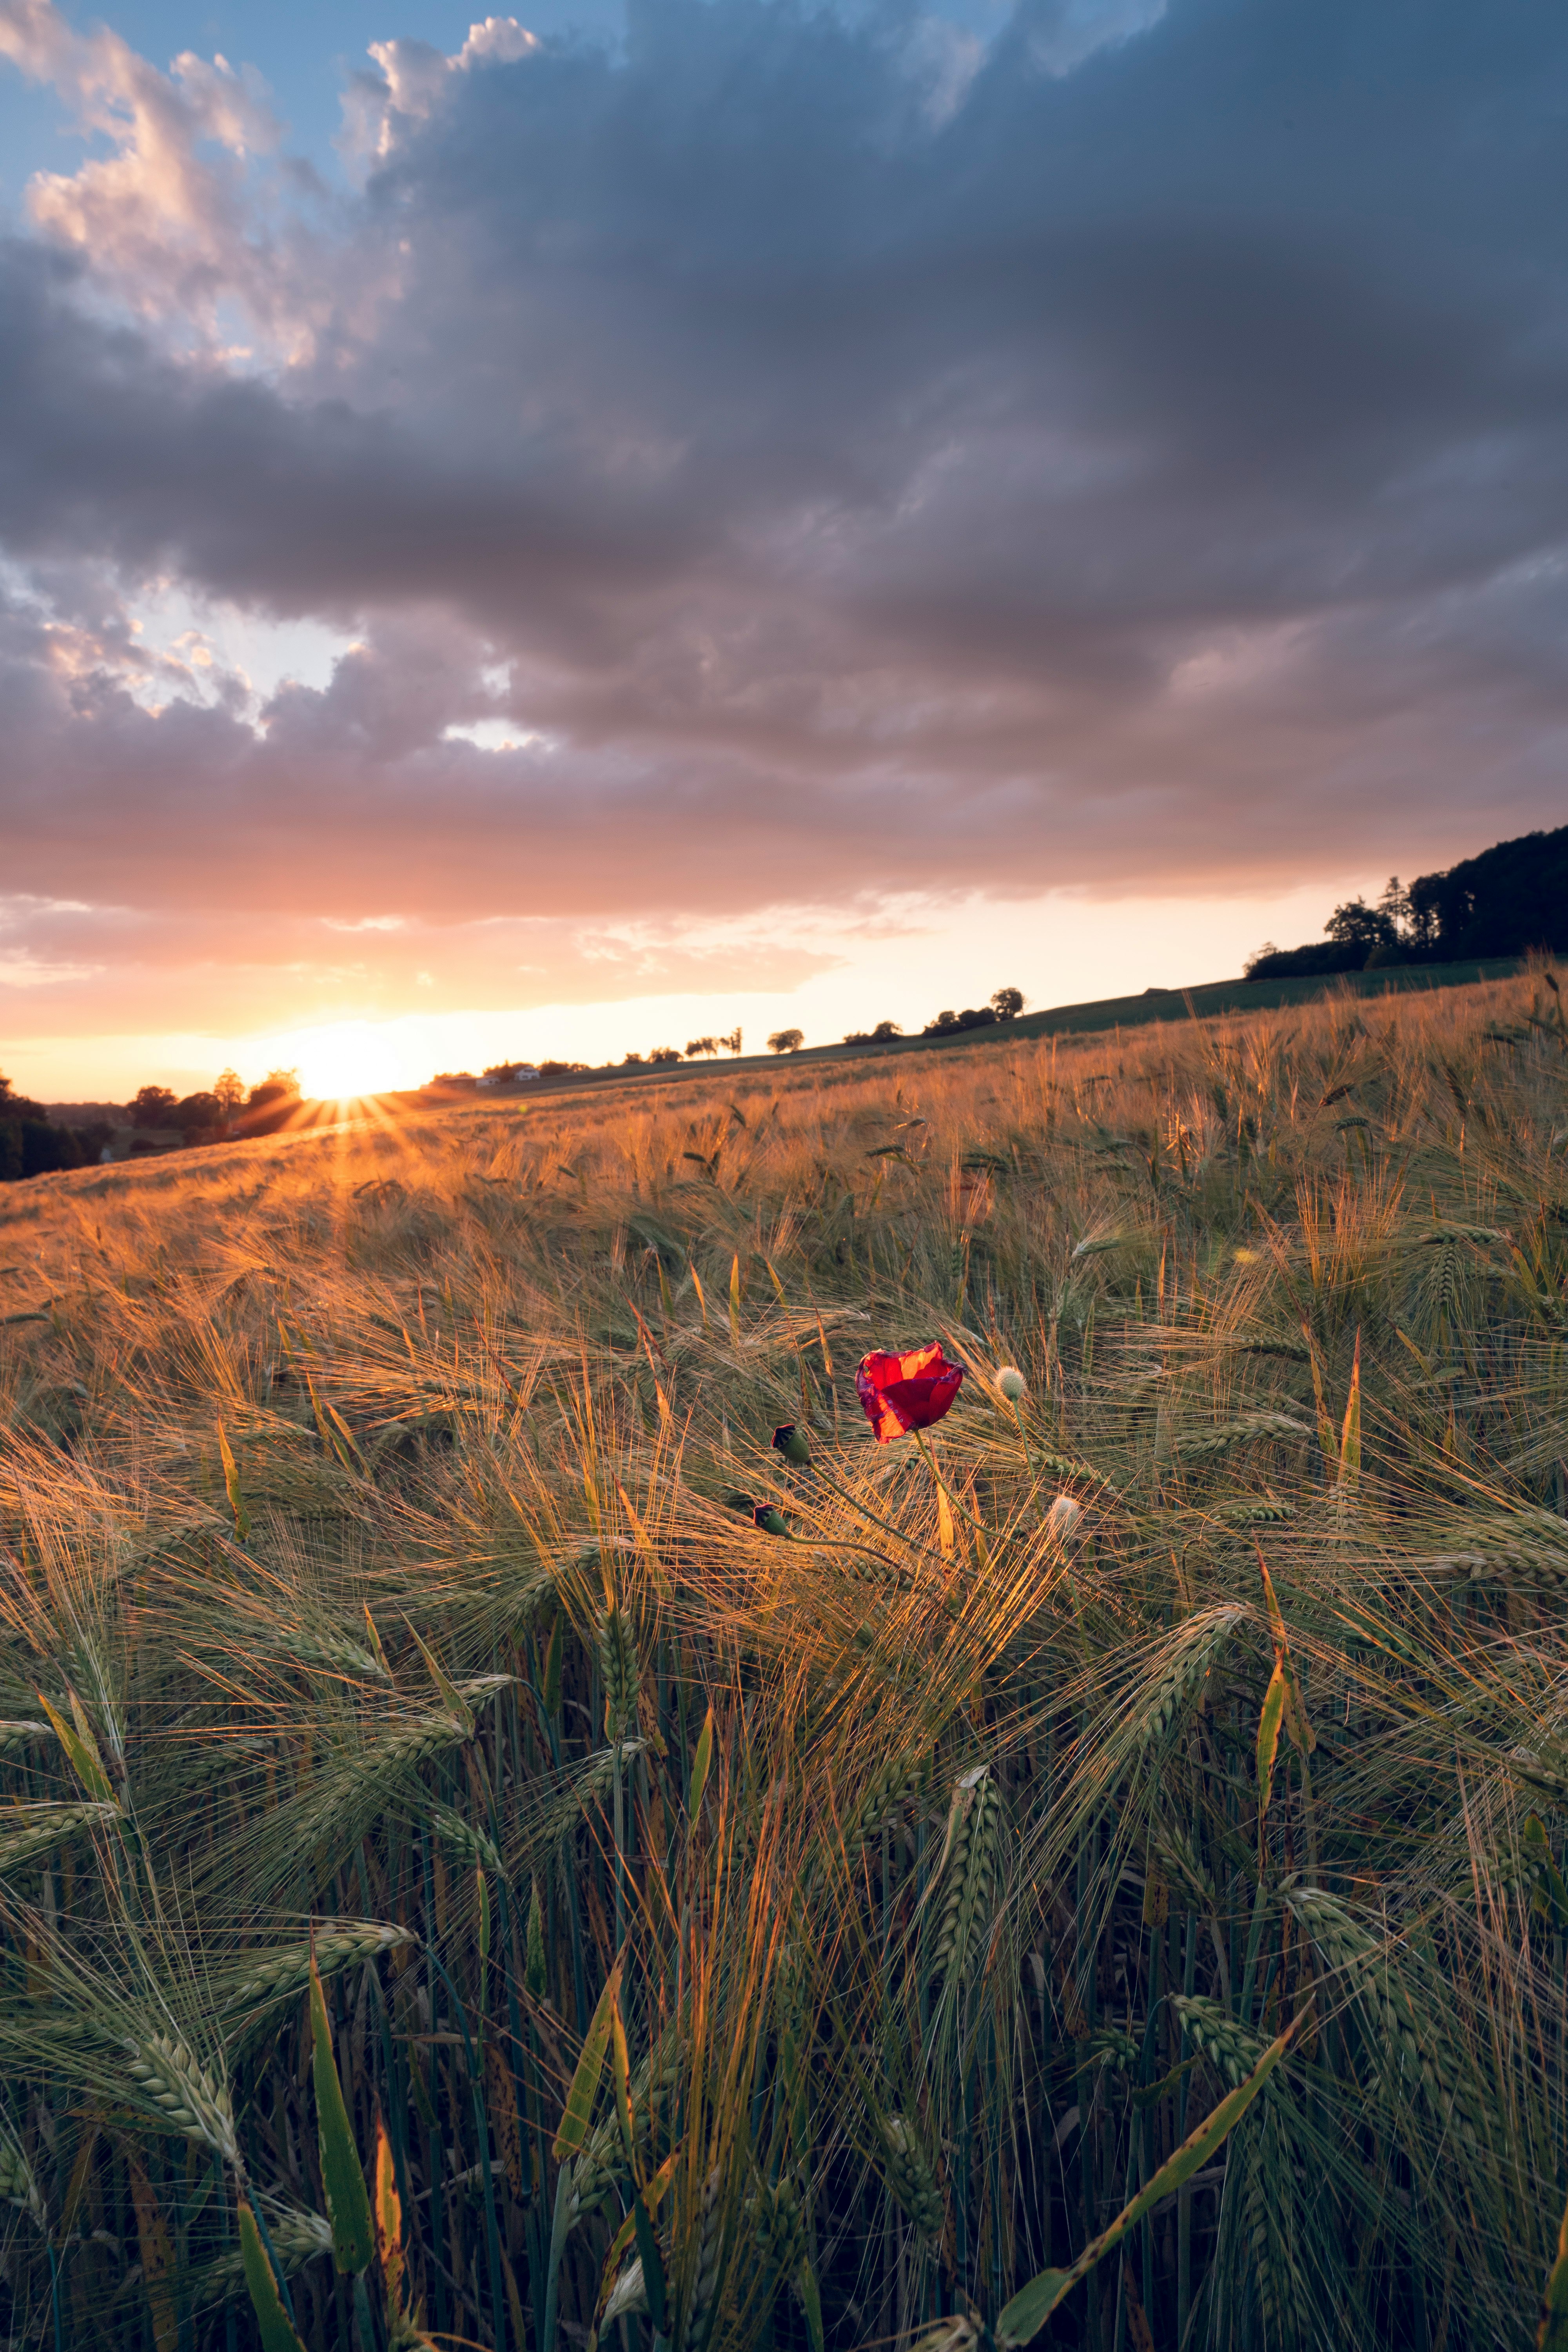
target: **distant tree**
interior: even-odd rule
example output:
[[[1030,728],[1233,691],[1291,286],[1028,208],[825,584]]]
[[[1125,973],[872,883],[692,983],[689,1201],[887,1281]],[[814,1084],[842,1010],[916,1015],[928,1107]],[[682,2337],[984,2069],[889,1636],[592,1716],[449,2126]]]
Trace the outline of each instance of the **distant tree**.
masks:
[[[701,1056],[711,1057],[716,1055],[720,1049],[720,1042],[716,1036],[707,1035],[689,1042],[685,1050],[688,1059]]]
[[[900,1024],[891,1020],[882,1020],[878,1023],[871,1033],[872,1042],[889,1042],[903,1034]]]
[[[738,1024],[733,1031],[719,1039],[720,1045],[735,1056],[739,1056],[742,1049],[742,1030]]]
[[[1415,950],[1428,951],[1436,948],[1442,929],[1447,873],[1415,877],[1405,895],[1409,910],[1408,924],[1410,943]]]
[[[921,1034],[927,1035],[947,1035],[984,1026],[994,1025],[999,1016],[990,1004],[980,1008],[969,1008],[960,1013],[949,1010],[940,1013],[932,1023],[927,1024]]]
[[[539,1066],[539,1075],[541,1078],[552,1078],[570,1074],[580,1073],[589,1066],[581,1061],[567,1062],[557,1060],[547,1060]]]
[[[1397,945],[1398,936],[1395,923],[1383,907],[1369,907],[1362,897],[1336,907],[1324,927],[1327,937],[1339,945],[1371,950],[1377,947]]]
[[[126,1108],[132,1126],[150,1129],[174,1124],[171,1116],[176,1108],[178,1099],[172,1090],[163,1087],[149,1085],[142,1087]]]
[[[300,1090],[298,1071],[291,1068],[275,1068],[268,1073],[266,1077],[249,1090],[246,1103],[247,1109],[255,1109],[299,1098]],[[431,1080],[432,1085],[453,1083],[451,1074],[444,1074]]]
[[[1004,987],[995,991],[988,1001],[999,1020],[1009,1020],[1016,1017],[1023,1010],[1026,1000],[1022,992],[1014,987]]]
[[[1392,876],[1374,908],[1359,898],[1336,908],[1326,927],[1326,941],[1284,950],[1268,943],[1247,963],[1247,978],[1259,980],[1329,975],[1397,961],[1428,962],[1521,955],[1538,945],[1568,951],[1568,824],[1501,842],[1442,871],[1415,877],[1407,887]]]
[[[629,1051],[624,1055],[622,1066],[641,1066],[644,1063],[644,1057],[640,1052]]]
[[[1399,934],[1403,935],[1408,928],[1413,912],[1409,895],[1403,887],[1396,874],[1392,875],[1379,897],[1378,908],[1388,919]]]
[[[198,1091],[178,1102],[170,1116],[169,1124],[183,1130],[188,1142],[194,1139],[212,1139],[225,1122],[225,1112],[214,1091]]]
[[[16,1094],[9,1079],[0,1076],[0,1118],[13,1121],[25,1117],[41,1118],[46,1117],[43,1107],[28,1097]]]
[[[212,1091],[226,1118],[232,1118],[244,1102],[246,1090],[237,1073],[231,1068],[226,1068],[216,1081]]]
[[[679,1064],[682,1057],[679,1050],[671,1046],[662,1046],[651,1050],[648,1058],[650,1065],[662,1066]]]
[[[770,1051],[776,1055],[797,1052],[804,1044],[804,1032],[796,1026],[781,1030],[769,1035],[766,1041]]]
[[[42,1117],[26,1118],[3,1131],[10,1145],[5,1154],[13,1175],[26,1178],[76,1168],[85,1163],[87,1154],[77,1135],[69,1129],[57,1128]]]

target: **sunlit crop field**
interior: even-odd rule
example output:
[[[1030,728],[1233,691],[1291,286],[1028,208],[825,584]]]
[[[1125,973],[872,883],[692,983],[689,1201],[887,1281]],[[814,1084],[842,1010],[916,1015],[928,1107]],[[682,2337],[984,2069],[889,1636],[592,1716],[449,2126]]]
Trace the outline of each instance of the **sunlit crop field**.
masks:
[[[1482,988],[1074,1039],[557,1097],[44,1179],[0,1195],[0,2335],[18,2347],[479,2345],[521,2352],[736,2352],[1044,2341],[1094,2349],[1529,2345],[1568,2184],[1568,1033],[1544,972]],[[967,1372],[953,1410],[921,1437],[878,1446],[855,1399],[858,1360],[937,1339]],[[1243,2084],[1254,2094],[1226,2137],[1176,2150]],[[810,1443],[802,1466],[770,1444],[791,1423]]]

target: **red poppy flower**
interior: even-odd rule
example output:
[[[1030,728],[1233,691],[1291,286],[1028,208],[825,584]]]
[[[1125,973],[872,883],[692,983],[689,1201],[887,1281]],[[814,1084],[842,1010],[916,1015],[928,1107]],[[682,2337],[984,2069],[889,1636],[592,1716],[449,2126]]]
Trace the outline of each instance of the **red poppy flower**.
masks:
[[[903,1354],[875,1352],[863,1359],[855,1375],[859,1401],[879,1443],[885,1443],[915,1429],[930,1426],[943,1416],[952,1405],[963,1378],[963,1367],[945,1362],[941,1343],[935,1342]]]

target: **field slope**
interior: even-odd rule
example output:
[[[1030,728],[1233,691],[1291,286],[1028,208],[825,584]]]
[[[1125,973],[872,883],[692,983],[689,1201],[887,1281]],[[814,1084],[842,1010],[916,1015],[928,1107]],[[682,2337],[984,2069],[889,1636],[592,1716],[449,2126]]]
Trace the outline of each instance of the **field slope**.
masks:
[[[0,1200],[0,2329],[17,2346],[387,2347],[416,2343],[700,2352],[1026,2341],[1058,2288],[1007,2307],[1037,2273],[1068,2268],[1146,2185],[1144,2210],[1045,2320],[1045,2341],[1095,2348],[1528,2346],[1566,2179],[1568,1044],[1555,986],[1540,971],[1464,990],[1312,1004],[874,1063],[826,1062],[322,1130],[11,1188]],[[967,1372],[956,1406],[921,1443],[874,1444],[853,1391],[860,1355],[937,1339]],[[1245,2116],[1181,2180],[1160,2169],[1296,2021]],[[770,1445],[777,1423],[806,1436],[806,1465]]]

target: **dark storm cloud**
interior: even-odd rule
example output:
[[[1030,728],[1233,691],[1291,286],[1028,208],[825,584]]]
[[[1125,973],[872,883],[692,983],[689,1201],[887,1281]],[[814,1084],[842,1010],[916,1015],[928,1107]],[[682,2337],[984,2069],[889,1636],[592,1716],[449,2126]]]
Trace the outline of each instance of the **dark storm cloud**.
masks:
[[[1069,14],[1026,0],[984,58],[927,19],[638,0],[622,58],[565,45],[449,64],[415,44],[390,45],[355,98],[381,158],[333,232],[279,249],[266,306],[310,351],[270,375],[190,346],[169,314],[110,325],[102,292],[145,293],[109,226],[0,256],[0,542],[29,579],[0,629],[7,864],[16,887],[41,894],[328,915],[723,910],[885,887],[1202,885],[1438,858],[1560,814],[1568,525],[1568,18],[1549,6],[1350,0],[1189,0],[1058,73]],[[363,638],[323,691],[289,687],[258,710],[234,679],[163,692],[113,607],[151,574],[272,614],[334,619]],[[494,716],[548,739],[519,752],[479,752],[444,730]],[[261,269],[256,238],[234,262],[237,289]]]

